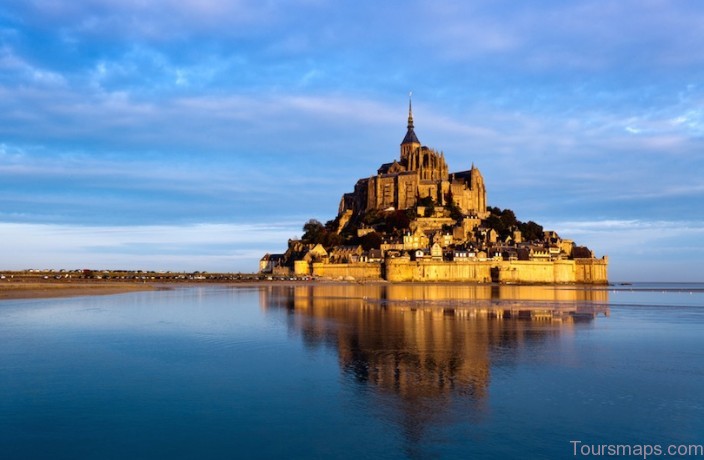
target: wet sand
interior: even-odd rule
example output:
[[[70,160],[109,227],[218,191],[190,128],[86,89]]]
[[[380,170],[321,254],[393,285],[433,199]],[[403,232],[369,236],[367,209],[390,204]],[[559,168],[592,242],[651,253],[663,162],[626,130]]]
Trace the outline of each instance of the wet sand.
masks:
[[[0,300],[13,299],[49,298],[58,297],[71,297],[91,295],[107,295],[131,292],[154,290],[160,287],[150,283],[139,283],[101,282],[99,283],[91,282],[3,282],[0,285]]]
[[[0,282],[0,300],[66,297],[101,295],[109,295],[133,292],[174,289],[179,287],[220,286],[255,287],[266,285],[301,285],[345,283],[338,281],[254,281],[250,280],[238,282],[220,282],[187,280],[181,281],[158,281],[136,282],[93,280],[35,280],[30,281],[24,280],[18,281],[4,280]]]

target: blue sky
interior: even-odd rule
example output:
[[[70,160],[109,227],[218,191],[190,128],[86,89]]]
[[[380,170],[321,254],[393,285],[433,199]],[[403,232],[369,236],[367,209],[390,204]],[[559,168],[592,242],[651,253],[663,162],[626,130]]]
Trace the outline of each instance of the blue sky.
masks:
[[[416,132],[422,143],[443,151],[452,171],[465,170],[474,162],[484,174],[490,205],[513,209],[520,220],[534,220],[609,257],[612,280],[704,280],[698,265],[704,257],[704,46],[704,3],[692,0],[552,1],[430,1],[232,0],[3,0],[0,11],[0,268],[134,268],[164,270],[254,271],[263,252],[282,252],[308,218],[333,219],[342,193],[351,191],[356,180],[373,174],[381,163],[395,159],[405,131],[408,91],[413,90]]]

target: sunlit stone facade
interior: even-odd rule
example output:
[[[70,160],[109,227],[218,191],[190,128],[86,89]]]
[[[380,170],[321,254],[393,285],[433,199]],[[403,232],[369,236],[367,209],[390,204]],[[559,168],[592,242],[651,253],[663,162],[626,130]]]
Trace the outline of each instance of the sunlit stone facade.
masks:
[[[345,194],[342,198],[339,211],[341,216],[347,211],[359,215],[369,210],[403,210],[415,207],[419,199],[430,197],[439,205],[444,205],[452,199],[464,215],[485,218],[487,214],[486,189],[483,178],[478,168],[473,165],[470,170],[450,173],[443,153],[422,145],[415,134],[412,108],[409,102],[409,111],[407,132],[400,146],[400,158],[390,163],[381,164],[375,176],[358,180],[352,193]]]

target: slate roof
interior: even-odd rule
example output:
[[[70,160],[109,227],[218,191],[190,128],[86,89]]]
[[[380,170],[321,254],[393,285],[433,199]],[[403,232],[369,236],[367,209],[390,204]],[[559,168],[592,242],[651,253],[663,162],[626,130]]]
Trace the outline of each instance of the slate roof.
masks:
[[[402,142],[402,146],[404,144],[411,143],[415,143],[420,144],[420,142],[417,137],[414,131],[413,127],[409,127],[405,136]]]

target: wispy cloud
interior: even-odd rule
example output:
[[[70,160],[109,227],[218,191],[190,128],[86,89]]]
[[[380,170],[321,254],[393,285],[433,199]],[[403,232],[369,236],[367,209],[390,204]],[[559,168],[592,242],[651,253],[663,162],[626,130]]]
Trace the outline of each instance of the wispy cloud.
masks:
[[[704,9],[692,3],[686,5],[657,0],[648,1],[632,0],[606,4],[598,1],[586,1],[571,3],[545,1],[522,4],[492,1],[462,2],[445,0],[420,7],[425,23],[421,31],[427,42],[442,55],[455,59],[472,59],[479,55],[488,55],[495,60],[497,56],[508,55],[513,62],[504,64],[525,66],[533,72],[574,70],[597,72],[621,66],[625,70],[648,70],[660,66],[691,66],[704,61],[704,53],[692,46],[703,38],[701,28],[697,27],[704,14]]]
[[[58,86],[64,86],[66,83],[64,76],[59,73],[37,66],[31,64],[20,56],[11,48],[8,45],[0,46],[0,76],[0,82],[10,80],[13,76],[23,82],[29,82],[32,84],[50,88]]]
[[[16,224],[0,223],[0,248],[5,258],[3,269],[50,268],[115,268],[138,269],[230,271],[257,271],[257,260],[266,252],[284,251],[287,239],[299,234],[297,226],[290,224],[203,224],[183,226],[137,226],[131,227]]]
[[[114,36],[136,39],[141,38],[161,41],[181,37],[195,31],[203,31],[214,28],[222,33],[227,31],[226,26],[230,24],[230,30],[234,31],[245,25],[262,25],[277,17],[278,11],[271,2],[255,2],[247,0],[239,0],[226,2],[211,0],[190,1],[160,0],[148,2],[127,0],[119,2],[104,0],[90,0],[79,3],[61,0],[56,1],[38,0],[23,2],[10,0],[18,10],[33,18],[33,22],[41,24],[61,24],[73,33],[105,37]]]

